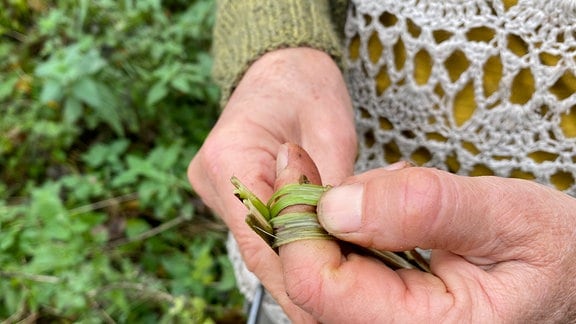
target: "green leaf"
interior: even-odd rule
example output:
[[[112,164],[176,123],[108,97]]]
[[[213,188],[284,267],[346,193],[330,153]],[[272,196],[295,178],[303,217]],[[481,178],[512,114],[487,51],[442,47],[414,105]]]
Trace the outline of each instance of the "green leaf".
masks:
[[[45,244],[40,244],[35,248],[32,260],[24,271],[29,271],[32,273],[48,273],[54,271],[59,271],[74,266],[83,259],[83,255],[79,253],[79,251],[72,249],[63,244],[47,244],[47,242],[42,242]]]
[[[184,75],[179,75],[172,79],[170,83],[173,87],[178,90],[184,93],[189,93],[191,88],[190,87],[190,83],[189,85],[188,78]]]
[[[149,106],[153,106],[154,105],[164,98],[168,93],[168,90],[167,85],[161,82],[156,82],[158,83],[154,84],[148,93],[146,100],[146,104]]]
[[[102,224],[106,219],[102,214],[92,213],[85,213],[78,215],[74,215],[74,220],[71,225],[71,229],[73,233],[81,235],[83,234],[90,233],[91,229],[95,228],[97,226]]]
[[[87,77],[79,80],[73,85],[72,92],[73,96],[78,99],[85,103],[94,108],[101,108],[105,106],[105,103],[103,99],[100,94],[98,84],[91,78]]]
[[[32,194],[32,202],[30,208],[30,215],[38,220],[53,219],[65,218],[67,213],[58,195],[60,188],[60,184],[48,184],[43,187],[34,190]]]
[[[80,43],[79,46],[85,47],[78,50],[84,50],[84,48],[91,48],[83,55],[79,56],[76,68],[82,72],[78,75],[93,75],[102,70],[107,64],[107,63],[101,56],[99,51],[93,47],[92,40],[88,37],[83,39],[84,43]]]
[[[13,93],[14,89],[15,86],[19,78],[17,75],[14,75],[10,77],[5,81],[0,83],[0,101],[1,101],[7,98]]]
[[[158,192],[160,186],[156,183],[149,181],[145,181],[138,186],[138,196],[142,205],[146,206],[150,206],[154,203],[153,198]],[[162,217],[161,213],[158,217]]]
[[[59,101],[63,95],[63,89],[59,82],[58,82],[54,80],[46,80],[42,88],[40,96],[40,100],[42,103],[46,103],[50,101]]]
[[[233,269],[230,260],[227,256],[221,255],[217,257],[217,262],[222,270],[222,275],[220,279],[215,288],[220,291],[229,291],[233,289],[236,285],[236,281]]]
[[[63,116],[64,118],[64,122],[68,124],[73,124],[81,117],[83,112],[83,108],[81,102],[74,97],[69,97],[65,99],[64,108],[64,112]]]
[[[170,255],[164,256],[160,259],[163,266],[168,273],[175,278],[179,278],[186,277],[190,274],[190,266],[189,257],[183,254],[179,253],[175,253]]]
[[[150,154],[148,160],[152,162],[154,165],[158,166],[160,170],[172,171],[176,165],[180,160],[180,156],[182,152],[182,147],[180,143],[175,143],[167,147],[158,147],[153,150]]]
[[[111,183],[112,187],[119,187],[134,184],[139,177],[146,174],[151,174],[156,172],[155,167],[147,161],[137,156],[129,155],[126,159],[128,166],[126,170],[113,179]],[[139,192],[142,192],[142,186],[139,187]]]
[[[89,0],[80,0],[79,2],[78,19],[78,23],[81,28],[84,26],[88,12],[89,8]]]
[[[145,221],[144,220],[135,218],[131,218],[126,221],[126,234],[129,239],[133,238],[147,231],[151,228],[149,224]]]
[[[118,112],[115,98],[108,86],[88,77],[80,80],[74,84],[72,93],[74,97],[85,103],[96,111],[100,117],[116,131],[116,133],[122,135],[124,132],[121,122],[121,118]]]
[[[120,139],[109,143],[102,143],[94,144],[87,153],[82,156],[82,161],[86,163],[89,166],[95,168],[106,165],[115,169],[123,168],[122,162],[119,159],[124,155],[130,144],[130,142],[126,139]]]

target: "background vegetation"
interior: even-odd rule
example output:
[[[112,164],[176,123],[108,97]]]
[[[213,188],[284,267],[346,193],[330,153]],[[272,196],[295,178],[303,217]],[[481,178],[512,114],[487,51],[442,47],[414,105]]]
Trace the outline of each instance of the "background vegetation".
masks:
[[[210,215],[191,191],[186,178],[186,168],[217,116],[218,91],[209,78],[211,63],[209,52],[214,4],[211,0],[0,0],[0,195],[0,319],[6,322],[165,323],[235,322],[240,318],[242,300],[234,285],[234,279],[224,249],[224,227]]]

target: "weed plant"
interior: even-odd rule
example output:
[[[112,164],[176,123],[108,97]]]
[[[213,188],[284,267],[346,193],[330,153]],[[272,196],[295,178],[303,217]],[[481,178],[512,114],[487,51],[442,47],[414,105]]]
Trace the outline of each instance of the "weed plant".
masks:
[[[93,323],[201,323],[233,321],[238,319],[242,300],[237,290],[224,247],[225,229],[202,205],[191,190],[186,178],[186,168],[217,116],[218,90],[210,80],[211,60],[209,53],[214,6],[213,0],[76,0],[31,1],[27,0],[0,0],[0,195],[0,319],[8,323],[24,322]]]

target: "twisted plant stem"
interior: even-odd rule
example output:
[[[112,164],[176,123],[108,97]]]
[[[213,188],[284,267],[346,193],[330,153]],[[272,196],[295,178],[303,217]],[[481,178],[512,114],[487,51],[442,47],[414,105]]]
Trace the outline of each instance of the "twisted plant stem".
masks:
[[[388,266],[394,269],[418,269],[423,271],[430,272],[428,263],[417,250],[399,252],[382,251],[363,247],[339,240],[327,233],[319,223],[315,212],[297,212],[281,213],[281,211],[291,206],[304,205],[316,207],[321,195],[331,188],[307,183],[291,184],[284,186],[274,193],[266,205],[234,176],[231,181],[235,188],[234,194],[248,209],[246,220],[247,224],[275,250],[282,245],[301,240],[322,239],[337,240],[344,250],[365,255],[369,255],[378,259]]]

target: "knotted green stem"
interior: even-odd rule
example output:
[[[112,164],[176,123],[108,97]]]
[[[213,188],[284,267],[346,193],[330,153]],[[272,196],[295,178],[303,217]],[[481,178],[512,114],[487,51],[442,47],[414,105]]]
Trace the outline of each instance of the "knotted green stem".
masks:
[[[319,223],[315,212],[315,208],[322,194],[331,188],[323,186],[306,183],[286,185],[273,194],[266,205],[234,176],[231,181],[235,187],[234,193],[248,209],[246,220],[247,224],[258,234],[275,250],[282,245],[301,240],[318,239],[327,239],[338,240],[326,232]],[[372,256],[380,260],[389,267],[396,269],[402,268],[407,269],[419,269],[423,271],[430,272],[427,261],[415,250],[400,252],[383,251],[362,247],[345,242],[339,241],[344,249],[348,249],[353,252]],[[290,212],[280,213],[286,208],[300,205],[312,206],[313,212]]]

